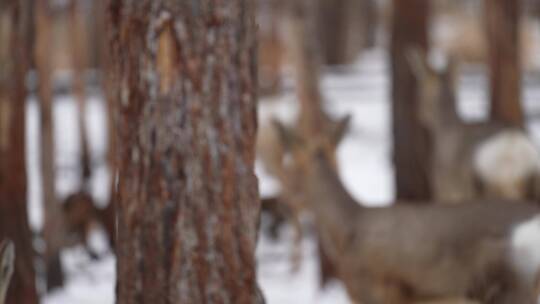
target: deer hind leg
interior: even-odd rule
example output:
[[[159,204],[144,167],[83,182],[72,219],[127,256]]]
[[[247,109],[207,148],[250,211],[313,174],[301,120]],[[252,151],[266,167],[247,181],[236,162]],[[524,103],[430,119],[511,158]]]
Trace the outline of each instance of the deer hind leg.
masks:
[[[416,302],[413,304],[483,304],[480,302],[463,298],[446,298],[445,299],[433,300]]]
[[[299,214],[296,213],[291,215],[291,221],[294,231],[293,241],[291,255],[290,260],[291,258],[292,271],[297,272],[300,268],[302,257],[302,239],[303,235],[302,226],[299,218]]]

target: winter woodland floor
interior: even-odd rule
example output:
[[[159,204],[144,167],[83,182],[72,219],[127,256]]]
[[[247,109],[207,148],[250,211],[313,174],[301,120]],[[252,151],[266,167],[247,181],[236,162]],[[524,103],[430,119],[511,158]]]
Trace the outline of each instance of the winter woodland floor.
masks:
[[[364,53],[355,64],[337,71],[327,71],[323,81],[323,91],[328,102],[327,107],[332,114],[338,115],[353,113],[353,128],[339,150],[340,175],[349,190],[358,200],[367,205],[389,204],[393,197],[390,136],[389,76],[385,53],[378,50]],[[269,304],[297,304],[301,303],[334,304],[350,303],[342,286],[336,282],[321,292],[318,288],[318,272],[316,260],[316,245],[312,237],[304,237],[302,244],[304,258],[300,270],[293,274],[290,269],[289,256],[291,232],[286,230],[281,239],[274,241],[261,236],[257,252],[259,281]],[[80,247],[63,251],[62,259],[66,267],[68,280],[66,288],[42,298],[44,304],[101,304],[114,303],[115,259],[110,254],[98,262],[92,262]],[[77,189],[79,184],[77,168],[78,146],[76,114],[76,105],[69,96],[59,97],[55,105],[55,126],[58,172],[57,193],[62,197]],[[104,106],[100,98],[93,95],[88,104],[88,122],[94,167],[92,186],[96,199],[102,203],[106,202],[109,177],[105,162],[106,136]],[[40,227],[42,223],[38,168],[39,162],[39,152],[37,143],[38,125],[38,109],[35,102],[30,102],[28,108],[28,157],[30,185],[29,189],[30,203],[30,220],[34,228]],[[460,80],[460,114],[469,119],[480,119],[486,116],[486,80],[484,72],[479,69],[469,68]],[[537,71],[526,77],[524,87],[525,107],[530,119],[529,129],[535,136],[536,142],[540,143],[540,76]],[[262,121],[273,115],[278,115],[286,120],[294,115],[294,97],[292,88],[288,88],[284,94],[261,106],[260,116]],[[259,170],[261,194],[268,195],[275,190],[275,183]],[[104,251],[105,247],[102,233],[96,232],[92,240],[96,248]]]

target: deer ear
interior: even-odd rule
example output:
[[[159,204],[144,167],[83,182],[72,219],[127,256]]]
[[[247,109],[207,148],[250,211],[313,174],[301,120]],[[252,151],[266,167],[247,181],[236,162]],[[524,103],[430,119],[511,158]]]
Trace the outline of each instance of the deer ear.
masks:
[[[406,59],[414,75],[418,79],[422,79],[426,78],[429,74],[430,70],[427,60],[427,56],[424,51],[417,47],[412,47],[407,49],[405,55]]]
[[[289,150],[293,148],[299,144],[301,140],[295,132],[291,129],[282,124],[281,122],[274,118],[272,122],[277,131],[280,142],[282,146]]]
[[[350,123],[352,118],[353,117],[349,114],[344,117],[338,121],[334,128],[333,133],[332,139],[335,146],[337,146],[342,140],[349,129]]]

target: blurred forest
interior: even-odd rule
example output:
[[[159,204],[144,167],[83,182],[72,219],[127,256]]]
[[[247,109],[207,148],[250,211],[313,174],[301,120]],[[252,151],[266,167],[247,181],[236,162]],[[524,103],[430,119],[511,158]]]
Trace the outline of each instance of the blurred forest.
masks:
[[[239,0],[219,1],[111,0],[0,0],[0,304],[129,303],[322,303],[451,303],[536,304],[540,293],[540,0]]]

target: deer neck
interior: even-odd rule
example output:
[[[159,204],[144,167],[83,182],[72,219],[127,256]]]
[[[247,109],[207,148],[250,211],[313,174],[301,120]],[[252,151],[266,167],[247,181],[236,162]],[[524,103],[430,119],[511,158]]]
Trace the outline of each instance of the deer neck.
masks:
[[[304,180],[307,197],[315,216],[318,225],[322,231],[333,244],[332,245],[337,249],[341,248],[345,243],[350,235],[359,214],[363,208],[351,197],[340,180],[330,161],[321,153],[316,154]]]
[[[449,87],[445,86],[442,90],[441,95],[438,101],[438,107],[437,116],[435,119],[435,126],[433,126],[434,131],[438,133],[461,126],[463,123],[458,113],[457,105],[457,101],[453,89]]]

